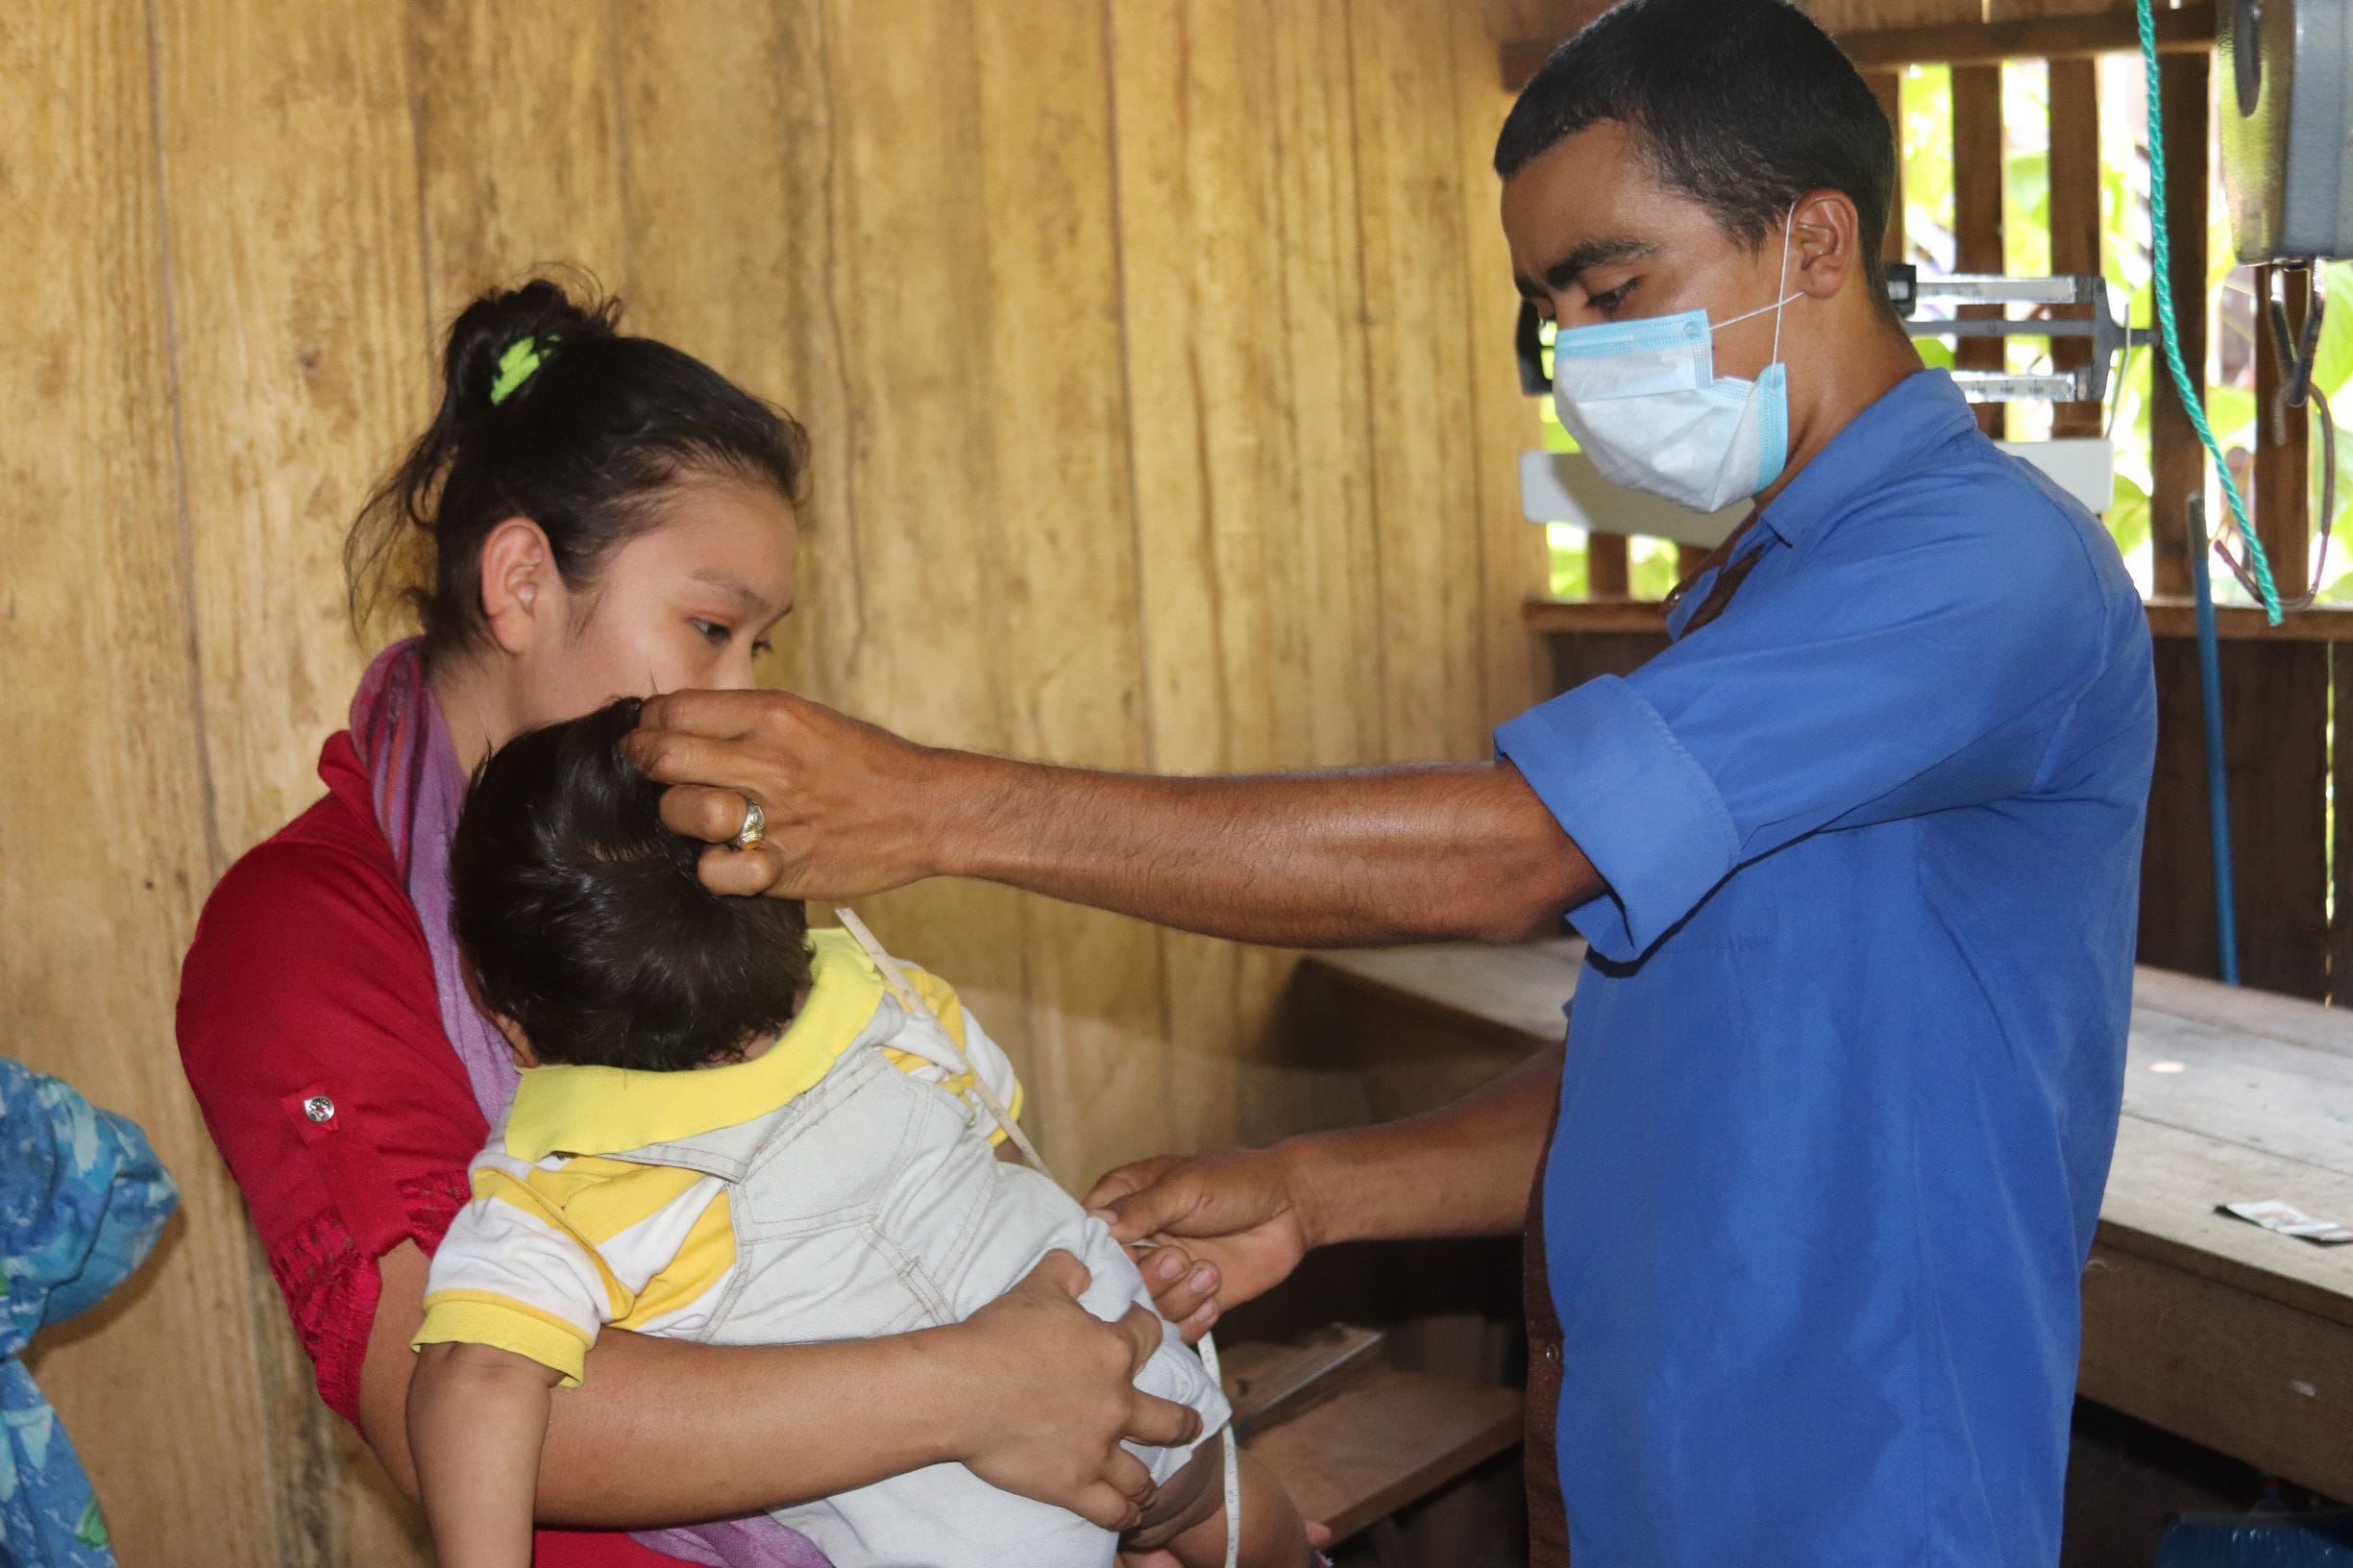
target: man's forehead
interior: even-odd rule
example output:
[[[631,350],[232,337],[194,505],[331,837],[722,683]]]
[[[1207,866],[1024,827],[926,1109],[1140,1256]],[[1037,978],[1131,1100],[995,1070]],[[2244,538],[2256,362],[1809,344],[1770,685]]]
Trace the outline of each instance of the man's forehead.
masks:
[[[1711,233],[1714,226],[1692,198],[1665,187],[1650,168],[1634,133],[1621,121],[1604,120],[1568,136],[1503,182],[1501,210],[1515,274],[1524,284],[1571,278],[1581,270],[1661,254]]]

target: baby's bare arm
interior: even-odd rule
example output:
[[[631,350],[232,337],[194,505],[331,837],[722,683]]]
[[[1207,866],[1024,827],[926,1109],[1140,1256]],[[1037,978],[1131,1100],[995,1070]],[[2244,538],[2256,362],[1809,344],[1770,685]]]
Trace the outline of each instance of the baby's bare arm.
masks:
[[[423,1348],[409,1387],[406,1411],[409,1444],[441,1568],[527,1568],[531,1560],[535,1479],[548,1425],[555,1371],[511,1352],[471,1343],[435,1343]]]
[[[1168,1552],[1186,1568],[1223,1568],[1227,1524],[1223,1508],[1223,1444],[1231,1440],[1230,1432],[1201,1445],[1188,1464],[1164,1484],[1145,1510],[1143,1522],[1120,1537],[1122,1553]],[[1275,1477],[1244,1450],[1238,1456],[1241,1524],[1240,1568],[1305,1568],[1311,1558],[1307,1533],[1294,1504]]]

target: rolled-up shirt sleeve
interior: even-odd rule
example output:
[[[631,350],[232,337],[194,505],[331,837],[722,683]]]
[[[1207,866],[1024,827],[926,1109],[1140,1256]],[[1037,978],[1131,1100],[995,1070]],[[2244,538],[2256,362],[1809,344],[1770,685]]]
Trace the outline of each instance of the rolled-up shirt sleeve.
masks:
[[[1629,676],[1594,679],[1505,723],[1496,733],[1496,750],[1519,771],[1605,882],[1607,890],[1567,917],[1603,957],[1629,962],[1647,951],[1739,866],[1811,833],[2001,798],[2032,787],[2057,726],[2095,671],[2102,600],[2090,562],[2064,517],[2052,508],[2048,527],[2020,528],[2015,518],[1981,521],[1988,507],[1893,505],[1815,534],[1771,581],[1758,573],[1722,617],[1682,638]],[[2010,485],[1998,504],[2014,504],[2020,488]]]

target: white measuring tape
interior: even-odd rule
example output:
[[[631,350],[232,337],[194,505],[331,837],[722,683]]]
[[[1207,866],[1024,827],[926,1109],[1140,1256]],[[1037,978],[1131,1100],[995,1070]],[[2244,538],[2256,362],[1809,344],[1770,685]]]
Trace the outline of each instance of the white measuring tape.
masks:
[[[1052,1181],[1052,1173],[1035,1146],[912,983],[896,961],[883,948],[860,918],[846,907],[836,907],[835,914],[876,968],[890,992],[911,1016],[930,1020],[961,1060],[962,1071],[968,1079],[975,1098],[1002,1129],[1032,1168]],[[1223,1445],[1223,1471],[1226,1533],[1225,1568],[1238,1568],[1239,1536],[1239,1494],[1238,1447],[1230,1427]],[[1205,1332],[1196,1346],[1207,1374],[1222,1388],[1221,1373],[1213,1335]]]

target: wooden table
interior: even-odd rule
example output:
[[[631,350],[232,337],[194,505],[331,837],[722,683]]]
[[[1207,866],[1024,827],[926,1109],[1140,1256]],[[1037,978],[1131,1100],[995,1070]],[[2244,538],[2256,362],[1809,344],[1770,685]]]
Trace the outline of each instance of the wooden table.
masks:
[[[2123,1112],[2095,1249],[2083,1280],[2084,1342],[2079,1389],[2088,1397],[2333,1497],[2353,1501],[2353,1245],[2326,1249],[2215,1213],[2218,1203],[2276,1198],[2316,1215],[2353,1225],[2353,1013],[2145,968],[2137,973]],[[1560,1039],[1559,1006],[1574,991],[1581,943],[1554,942],[1503,950],[1465,945],[1323,955],[1308,960],[1302,976],[1331,1027],[1381,1041],[1384,1053],[1456,1060],[1467,1081]]]

